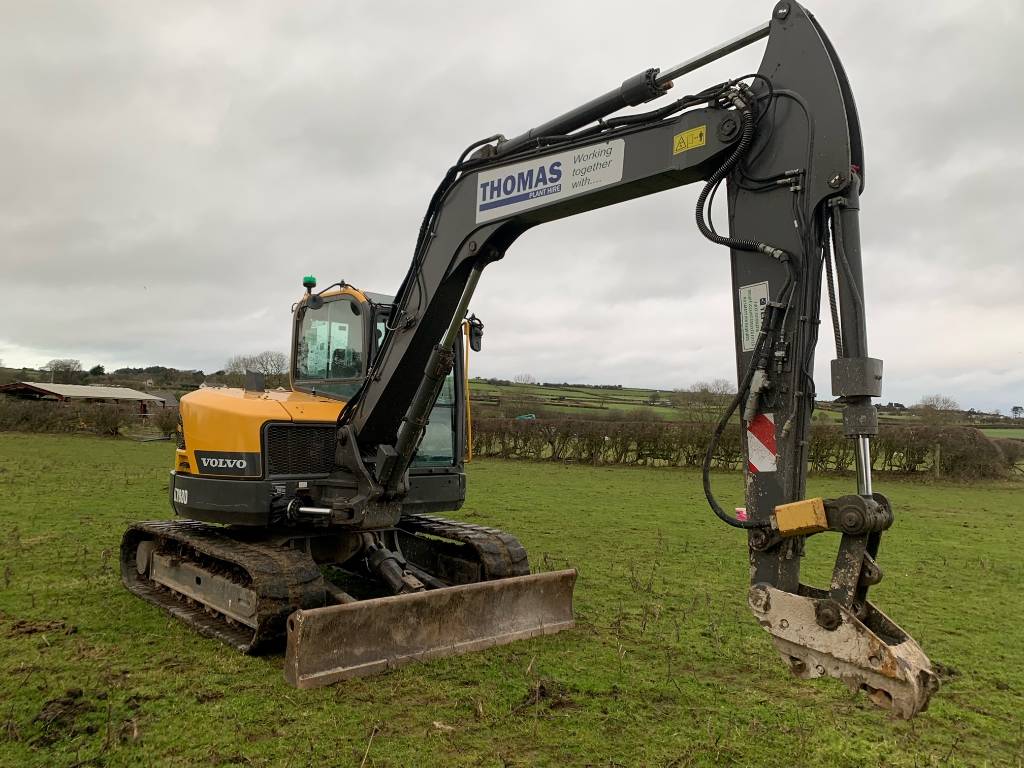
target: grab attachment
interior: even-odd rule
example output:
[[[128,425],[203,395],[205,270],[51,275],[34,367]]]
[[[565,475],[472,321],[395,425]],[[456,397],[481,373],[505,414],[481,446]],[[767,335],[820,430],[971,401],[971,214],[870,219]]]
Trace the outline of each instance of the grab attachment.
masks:
[[[827,592],[801,586],[801,594],[786,592],[760,582],[750,588],[748,602],[759,622],[772,636],[775,646],[796,677],[807,679],[827,676],[842,680],[853,692],[864,691],[877,706],[890,710],[898,718],[909,719],[926,710],[932,694],[938,690],[939,682],[927,657],[917,643],[887,616],[869,603],[864,604],[862,621],[851,611],[831,600]],[[820,626],[823,608],[836,613],[837,621],[829,622],[830,630]]]

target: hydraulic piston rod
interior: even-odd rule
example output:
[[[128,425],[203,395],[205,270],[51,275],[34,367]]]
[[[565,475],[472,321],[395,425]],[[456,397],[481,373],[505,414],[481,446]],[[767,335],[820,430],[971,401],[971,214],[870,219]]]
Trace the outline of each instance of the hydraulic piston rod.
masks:
[[[669,87],[674,80],[738,50],[767,37],[770,30],[770,22],[766,22],[749,30],[677,65],[659,73],[656,79],[656,83],[663,88]]]
[[[873,492],[872,483],[872,462],[870,452],[870,444],[868,435],[857,435],[855,446],[856,456],[857,490],[858,494],[862,496],[871,496]]]
[[[563,135],[592,123],[628,106],[636,106],[661,97],[673,86],[673,80],[769,36],[770,22],[765,22],[667,70],[649,69],[626,80],[619,87],[526,132],[499,144],[496,150],[496,155],[504,155],[526,146],[541,137]]]

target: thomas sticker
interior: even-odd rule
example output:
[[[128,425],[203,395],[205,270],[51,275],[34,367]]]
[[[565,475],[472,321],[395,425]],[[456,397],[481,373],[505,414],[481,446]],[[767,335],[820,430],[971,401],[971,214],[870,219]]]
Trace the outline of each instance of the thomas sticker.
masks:
[[[476,222],[481,223],[505,217],[621,181],[623,172],[624,140],[619,139],[482,172],[477,176]]]

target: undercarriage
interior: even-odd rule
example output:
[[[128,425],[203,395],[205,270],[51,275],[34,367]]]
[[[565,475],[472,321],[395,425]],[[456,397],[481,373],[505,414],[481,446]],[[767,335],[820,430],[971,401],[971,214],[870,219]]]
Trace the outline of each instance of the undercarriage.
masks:
[[[414,660],[449,655],[572,627],[572,592],[575,570],[530,575],[527,552],[514,536],[492,528],[426,515],[407,515],[392,529],[370,532],[335,532],[330,529],[261,529],[216,526],[190,520],[141,522],[130,526],[121,543],[121,568],[124,585],[141,598],[160,607],[200,633],[221,640],[242,653],[276,652],[288,643],[287,679],[298,687],[314,687],[348,677],[370,674]]]

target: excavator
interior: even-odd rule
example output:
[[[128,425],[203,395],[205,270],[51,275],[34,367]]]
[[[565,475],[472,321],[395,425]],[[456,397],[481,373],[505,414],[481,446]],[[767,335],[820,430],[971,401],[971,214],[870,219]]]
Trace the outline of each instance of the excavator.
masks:
[[[500,134],[470,144],[451,166],[429,201],[407,272],[394,297],[362,292],[342,281],[318,292],[311,276],[293,310],[290,390],[268,392],[253,375],[242,389],[203,389],[181,398],[177,453],[168,489],[176,520],[133,523],[120,548],[123,582],[133,593],[245,653],[285,645],[285,678],[296,687],[309,687],[572,628],[573,570],[531,573],[525,548],[509,533],[440,517],[465,499],[463,337],[469,304],[485,267],[501,259],[520,235],[539,224],[696,183],[695,225],[730,261],[738,389],[713,431],[703,465],[703,487],[713,514],[746,535],[750,576],[747,604],[788,667],[799,678],[835,677],[901,718],[924,711],[939,682],[927,657],[910,635],[867,599],[869,590],[881,580],[880,537],[895,521],[891,503],[873,489],[870,441],[878,426],[872,399],[881,395],[882,361],[868,355],[859,216],[867,168],[852,90],[836,52],[815,18],[795,0],[780,0],[767,21],[668,70],[646,69],[606,93],[510,139]],[[837,354],[831,363],[831,391],[843,406],[843,431],[856,448],[856,488],[838,498],[808,498],[805,487],[809,430],[816,392],[812,374],[824,282]],[[714,495],[710,468],[725,429],[739,421],[745,458],[745,516],[728,512]],[[734,51],[767,38],[759,70],[668,100],[675,81]],[[837,537],[837,556],[829,585],[812,587],[799,578],[805,541],[823,533]],[[729,230],[721,232],[711,219],[712,201],[725,182]],[[470,342],[478,348],[482,325],[472,318]],[[627,111],[661,99],[662,106]]]

